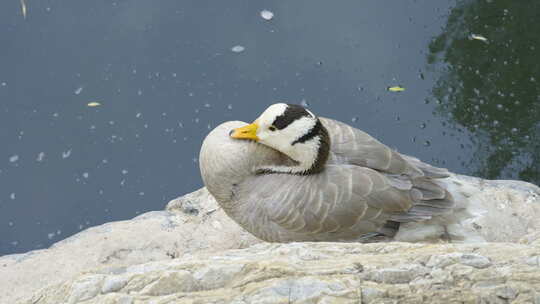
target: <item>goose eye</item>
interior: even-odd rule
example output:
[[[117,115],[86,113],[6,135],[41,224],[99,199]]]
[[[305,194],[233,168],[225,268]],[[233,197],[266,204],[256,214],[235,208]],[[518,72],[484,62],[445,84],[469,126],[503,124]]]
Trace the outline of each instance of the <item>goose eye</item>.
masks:
[[[268,129],[271,131],[276,131],[276,128],[274,126],[270,126]]]

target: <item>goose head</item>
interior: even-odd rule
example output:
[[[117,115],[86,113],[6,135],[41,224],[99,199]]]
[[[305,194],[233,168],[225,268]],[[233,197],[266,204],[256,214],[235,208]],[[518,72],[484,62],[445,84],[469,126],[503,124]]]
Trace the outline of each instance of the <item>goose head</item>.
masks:
[[[230,137],[241,140],[251,140],[276,150],[288,156],[295,164],[291,166],[264,166],[256,169],[258,173],[316,174],[322,171],[328,158],[330,141],[327,131],[317,116],[310,111],[299,105],[281,103],[277,103],[270,106],[251,124],[230,131]]]

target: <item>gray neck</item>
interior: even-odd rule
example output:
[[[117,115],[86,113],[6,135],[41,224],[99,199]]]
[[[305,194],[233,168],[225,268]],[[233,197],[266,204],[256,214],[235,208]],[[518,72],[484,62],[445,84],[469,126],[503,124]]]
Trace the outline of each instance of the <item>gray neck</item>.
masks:
[[[243,126],[247,123],[236,121],[232,121],[223,123],[210,132],[203,142],[200,153],[199,160],[201,175],[205,185],[209,191],[216,199],[225,210],[234,208],[234,204],[239,203],[234,196],[234,192],[235,188],[249,178],[257,174],[257,168],[272,165],[290,165],[291,161],[287,156],[275,150],[254,142],[243,140],[239,140],[230,138],[229,133],[232,129]]]

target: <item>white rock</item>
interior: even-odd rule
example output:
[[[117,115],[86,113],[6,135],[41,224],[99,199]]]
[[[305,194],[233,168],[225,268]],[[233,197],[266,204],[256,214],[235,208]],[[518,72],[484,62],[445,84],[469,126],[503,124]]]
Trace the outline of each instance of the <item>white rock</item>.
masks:
[[[242,248],[260,242],[229,219],[205,189],[197,191],[170,202],[168,207],[169,211],[156,211],[143,214],[131,220],[109,223],[88,229],[55,244],[48,249],[33,251],[22,254],[0,256],[0,303],[15,303],[15,300],[32,294],[42,287],[71,279],[84,272],[100,267],[111,267],[116,269],[132,265],[130,271],[139,272],[149,265],[142,264],[150,261],[167,260],[196,252],[216,252],[231,248]],[[106,280],[102,289],[113,290],[121,283]],[[211,222],[218,222],[220,229],[213,228]],[[157,272],[162,269],[153,269]]]
[[[540,253],[540,246],[521,244],[497,243],[482,243],[471,246],[467,244],[425,244],[391,243],[395,251],[380,253],[385,243],[358,244],[336,243],[302,243],[274,244],[266,243],[239,250],[229,250],[221,253],[217,258],[210,253],[195,254],[185,258],[150,262],[139,268],[126,268],[123,276],[131,275],[130,282],[122,288],[96,293],[96,287],[119,274],[107,274],[100,270],[43,289],[25,303],[62,303],[72,298],[86,299],[84,303],[119,303],[130,300],[134,303],[341,303],[419,303],[431,298],[431,303],[497,303],[497,297],[518,303],[535,303],[535,292],[539,292],[540,272],[525,263],[524,257]],[[420,260],[427,260],[433,255],[443,256],[453,251],[462,256],[480,255],[494,262],[486,268],[481,269],[459,264],[441,268],[416,264]],[[82,293],[79,285],[72,282],[88,282],[88,293]],[[307,255],[326,257],[322,260],[303,260],[302,256]],[[460,275],[456,267],[465,267],[471,271]],[[351,266],[359,270],[355,273],[348,271]]]

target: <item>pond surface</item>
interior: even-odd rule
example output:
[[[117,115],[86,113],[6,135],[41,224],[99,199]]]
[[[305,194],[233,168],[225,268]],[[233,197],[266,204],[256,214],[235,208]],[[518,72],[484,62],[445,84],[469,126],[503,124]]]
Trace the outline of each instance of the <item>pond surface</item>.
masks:
[[[426,1],[298,1],[154,1],[140,0],[104,1],[8,0],[0,2],[0,255],[44,248],[85,228],[111,221],[128,219],[146,211],[163,209],[167,201],[202,186],[197,161],[201,141],[211,128],[226,120],[251,121],[270,104],[279,101],[304,104],[321,116],[335,118],[367,131],[389,146],[455,172],[491,178],[513,178],[540,183],[540,56],[539,1]],[[387,90],[394,85],[406,89],[400,93]],[[20,3],[26,5],[25,17]]]

